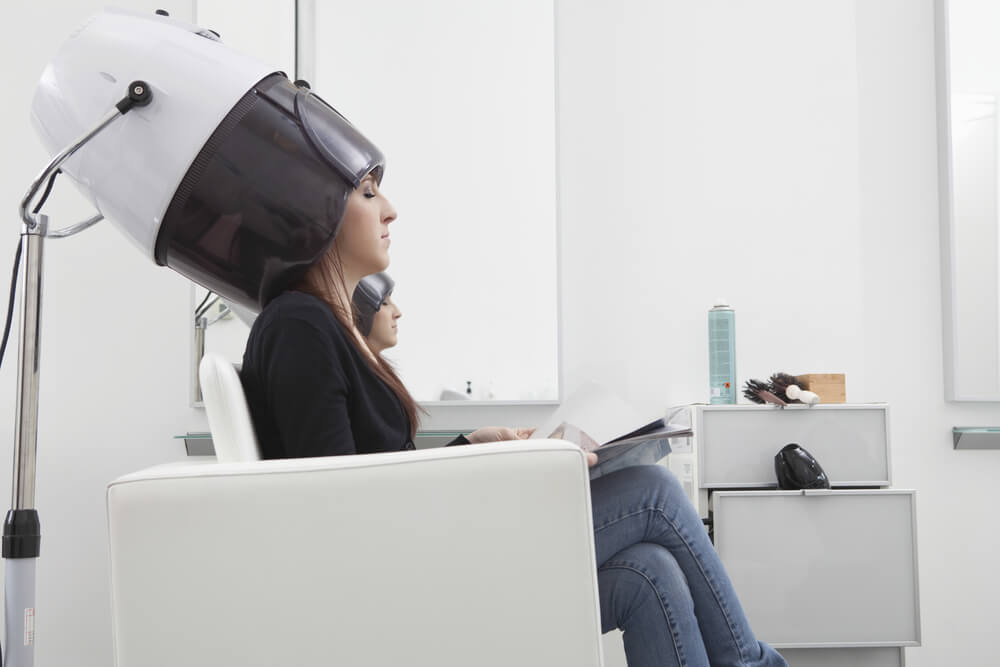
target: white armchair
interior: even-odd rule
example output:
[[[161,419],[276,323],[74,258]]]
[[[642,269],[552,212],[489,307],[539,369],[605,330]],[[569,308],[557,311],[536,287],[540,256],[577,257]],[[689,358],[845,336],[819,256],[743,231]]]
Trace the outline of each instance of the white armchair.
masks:
[[[580,449],[563,441],[540,440],[369,455],[289,460],[165,465],[126,476],[109,484],[108,497],[115,654],[118,667],[324,665],[349,667],[448,666],[599,667],[603,664],[587,465]],[[222,388],[231,399],[233,386],[201,374],[213,435],[239,431],[215,405],[212,391]]]

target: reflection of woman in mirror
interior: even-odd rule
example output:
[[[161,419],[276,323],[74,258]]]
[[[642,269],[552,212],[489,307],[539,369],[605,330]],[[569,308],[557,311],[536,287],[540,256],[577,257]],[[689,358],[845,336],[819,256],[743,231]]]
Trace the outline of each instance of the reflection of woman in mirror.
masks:
[[[253,324],[243,360],[242,378],[264,459],[353,454],[411,449],[418,422],[418,406],[392,369],[371,346],[358,327],[351,299],[362,277],[383,271],[389,266],[389,231],[397,213],[381,192],[379,178],[372,171],[349,196],[341,225],[329,250],[309,270],[301,282],[269,302]],[[604,475],[590,483],[603,631],[622,628],[629,667],[724,665],[762,667],[787,664],[773,649],[755,639],[730,581],[698,515],[677,480],[663,465],[633,466]],[[478,430],[450,444],[527,437],[531,430],[492,428]]]
[[[380,364],[390,364],[381,354],[387,349],[395,346],[398,341],[398,329],[397,320],[403,315],[391,297],[395,284],[388,274],[381,272],[367,276],[360,281],[354,291],[352,300],[355,324]],[[452,443],[506,441],[529,438],[535,429],[498,427],[483,427]]]
[[[354,291],[352,299],[355,313],[355,322],[360,332],[366,339],[369,346],[375,355],[380,355],[385,350],[395,346],[398,341],[397,320],[403,315],[391,298],[395,283],[388,274],[381,272],[363,278]]]

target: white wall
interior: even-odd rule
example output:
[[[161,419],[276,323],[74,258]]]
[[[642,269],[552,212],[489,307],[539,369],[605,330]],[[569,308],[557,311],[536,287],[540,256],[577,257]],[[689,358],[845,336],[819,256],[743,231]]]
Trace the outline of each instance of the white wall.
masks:
[[[559,4],[560,116],[564,345],[568,389],[583,377],[596,375],[641,404],[707,400],[707,312],[716,296],[725,296],[736,308],[738,376],[764,377],[777,369],[844,372],[855,381],[865,363],[851,344],[862,331],[861,223],[858,217],[858,100],[853,6],[842,2],[667,3],[652,1]]]
[[[715,296],[725,295],[736,305],[739,377],[762,376],[774,370],[846,372],[850,400],[891,402],[895,484],[918,489],[923,648],[907,650],[908,667],[992,665],[993,603],[1000,595],[995,569],[998,452],[953,452],[950,426],[998,423],[1000,406],[947,404],[943,401],[931,0],[798,0],[671,2],[648,0],[558,3],[557,9],[562,280],[562,345],[568,385],[590,376],[610,384],[643,408],[704,399],[707,392],[706,312]],[[103,487],[123,472],[183,456],[172,434],[205,428],[202,413],[187,408],[187,282],[149,264],[107,226],[76,238],[50,243],[46,275],[38,502],[44,533],[39,572],[39,665],[105,665],[111,663]],[[0,257],[0,276],[7,274],[16,236],[16,201],[45,158],[26,121],[32,87],[47,57],[76,23],[102,3],[16,1],[5,6],[9,30],[0,50],[7,76],[7,101],[1,110],[0,209],[9,211],[9,251]],[[11,351],[0,373],[0,429],[12,434],[15,379]],[[140,3],[190,16],[192,2]],[[66,196],[52,210],[77,215]],[[0,449],[0,464],[11,457],[9,436]]]

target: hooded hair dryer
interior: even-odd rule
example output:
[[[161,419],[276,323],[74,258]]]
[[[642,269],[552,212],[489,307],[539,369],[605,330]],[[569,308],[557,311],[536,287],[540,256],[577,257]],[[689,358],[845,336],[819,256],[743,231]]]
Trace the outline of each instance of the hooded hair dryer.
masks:
[[[94,16],[64,44],[41,77],[32,105],[32,121],[52,156],[79,137],[120,99],[123,87],[133,80],[147,81],[153,96],[152,103],[119,119],[61,166],[93,204],[150,258],[255,313],[280,292],[296,282],[329,246],[338,231],[349,193],[371,172],[380,183],[384,167],[384,155],[338,112],[304,86],[295,86],[275,68],[227,49],[213,32],[161,15],[111,10]]]

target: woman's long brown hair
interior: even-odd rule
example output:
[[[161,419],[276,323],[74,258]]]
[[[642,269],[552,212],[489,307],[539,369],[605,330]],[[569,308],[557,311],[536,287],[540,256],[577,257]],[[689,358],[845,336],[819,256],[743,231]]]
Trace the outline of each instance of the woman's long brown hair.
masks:
[[[294,288],[317,297],[329,306],[338,322],[343,327],[348,339],[374,374],[386,384],[396,396],[402,407],[409,424],[410,437],[414,438],[419,425],[418,406],[390,364],[370,348],[366,339],[362,338],[363,343],[353,334],[351,324],[357,322],[357,313],[349,294],[347,309],[340,302],[338,294],[346,293],[346,286],[338,247],[336,241],[318,262],[314,264],[303,278]]]

